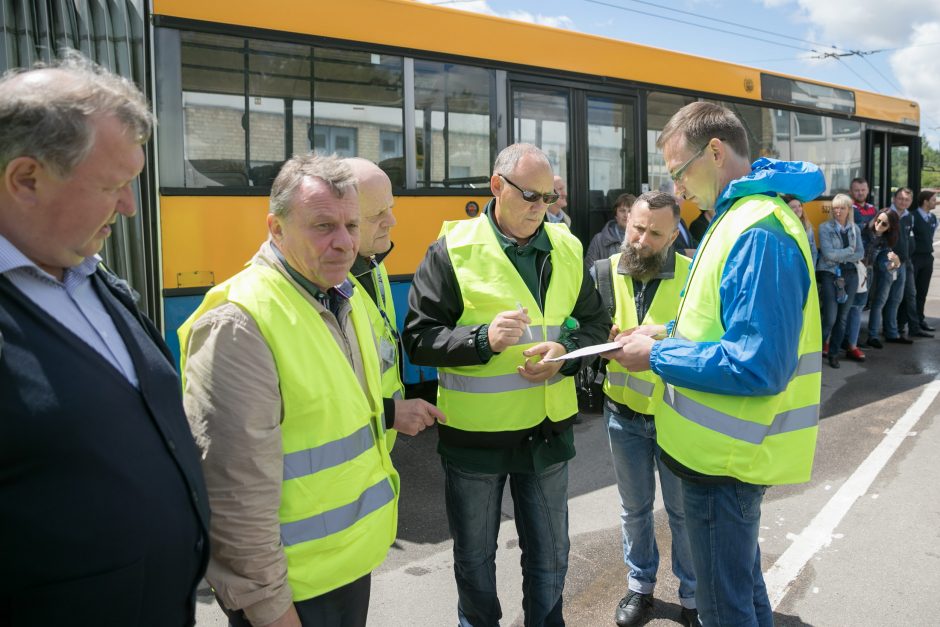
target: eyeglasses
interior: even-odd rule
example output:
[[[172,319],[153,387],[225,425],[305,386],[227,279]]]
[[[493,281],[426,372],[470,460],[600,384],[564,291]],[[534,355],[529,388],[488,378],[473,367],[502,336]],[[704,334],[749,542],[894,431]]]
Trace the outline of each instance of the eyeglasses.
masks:
[[[514,183],[504,175],[500,175],[505,181],[520,191],[523,199],[528,202],[533,203],[541,199],[546,205],[554,204],[559,199],[560,195],[554,192],[550,193],[544,193],[523,189]]]
[[[706,143],[689,159],[673,172],[670,172],[670,177],[674,183],[678,184],[679,181],[684,173],[692,163],[703,155],[709,144]]]

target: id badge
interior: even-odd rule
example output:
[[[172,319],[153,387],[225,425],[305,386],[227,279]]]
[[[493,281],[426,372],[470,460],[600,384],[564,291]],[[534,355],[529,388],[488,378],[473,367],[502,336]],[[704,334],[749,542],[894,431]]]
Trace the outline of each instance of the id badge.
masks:
[[[387,338],[382,338],[380,342],[379,353],[383,366],[383,371],[395,363],[396,357],[394,344]]]

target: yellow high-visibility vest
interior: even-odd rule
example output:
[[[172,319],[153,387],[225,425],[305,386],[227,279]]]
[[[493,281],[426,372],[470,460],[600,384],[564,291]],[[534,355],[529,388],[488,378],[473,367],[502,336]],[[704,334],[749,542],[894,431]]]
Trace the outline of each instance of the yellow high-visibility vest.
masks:
[[[798,368],[784,391],[774,395],[758,396],[736,396],[708,393],[666,384],[662,401],[655,414],[658,443],[671,457],[692,470],[708,475],[734,477],[747,483],[763,485],[799,483],[810,479],[817,435],[821,377],[821,330],[819,306],[810,250],[803,226],[782,200],[761,195],[741,198],[713,224],[698,250],[673,331],[675,337],[701,342],[718,342],[723,334],[719,288],[722,272],[731,249],[742,233],[764,218],[773,215],[801,249],[811,283],[803,310],[803,323],[798,344],[791,348],[799,358]],[[790,299],[796,295],[781,295]]]
[[[675,278],[660,280],[650,307],[641,322],[637,320],[637,315],[632,278],[616,274],[622,253],[610,256],[611,274],[615,304],[614,323],[623,331],[636,327],[640,324],[647,325],[665,324],[675,318],[683,289],[689,274],[690,258],[675,253]],[[607,366],[607,375],[603,385],[604,393],[613,400],[643,414],[654,414],[657,404],[662,400],[663,384],[661,378],[650,370],[639,372],[629,372],[615,361],[610,361]]]
[[[518,302],[527,308],[531,323],[519,343],[492,357],[486,365],[439,368],[438,406],[447,417],[447,427],[469,431],[489,432],[522,430],[539,424],[547,417],[555,423],[577,414],[577,398],[572,378],[559,374],[545,382],[531,383],[518,374],[517,367],[524,363],[523,351],[539,342],[557,340],[561,333],[561,325],[574,308],[583,278],[582,246],[564,225],[543,223],[552,246],[551,256],[552,270],[543,311],[499,244],[488,216],[483,215],[475,219],[444,223],[442,231],[463,300],[463,313],[457,322],[458,326],[474,326],[490,323],[498,313],[518,308]]]
[[[399,400],[404,399],[404,388],[399,369],[399,350],[396,314],[392,297],[390,284],[384,263],[379,263],[370,270],[376,289],[377,303],[372,300],[356,277],[350,274],[349,278],[363,295],[362,300],[366,308],[373,331],[380,346],[380,356],[382,391],[382,397]],[[386,440],[390,451],[393,447],[397,433],[394,429],[386,429]]]
[[[317,311],[278,270],[253,264],[209,291],[201,305],[179,329],[184,378],[190,331],[194,322],[204,313],[226,302],[235,303],[253,318],[270,349],[276,365],[283,408],[281,430],[284,468],[279,512],[281,540],[288,564],[288,579],[295,601],[316,597],[365,576],[383,562],[396,535],[399,477],[391,462],[385,440],[378,357],[361,291],[351,297],[352,315],[369,391],[367,397],[348,360]]]

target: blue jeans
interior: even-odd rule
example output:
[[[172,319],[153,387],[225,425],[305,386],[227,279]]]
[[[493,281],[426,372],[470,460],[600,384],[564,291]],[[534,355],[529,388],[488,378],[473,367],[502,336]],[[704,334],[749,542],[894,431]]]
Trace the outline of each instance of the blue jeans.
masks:
[[[857,347],[861,324],[861,313],[864,306],[867,303],[869,294],[866,291],[861,293],[856,293],[853,299],[850,299],[852,305],[848,313],[844,338],[848,348]]]
[[[893,285],[896,281],[892,279],[891,272],[882,267],[880,262],[874,272],[875,278],[868,324],[868,337],[878,337],[881,330],[882,320],[884,320],[886,337],[898,337],[896,325],[896,308],[900,301],[900,293],[898,299],[894,304],[894,310],[889,311],[885,309],[892,291]],[[894,325],[893,330],[889,325]]]
[[[505,483],[509,479],[522,557],[524,623],[526,627],[563,627],[562,596],[568,564],[569,543],[568,532],[568,462],[555,464],[537,473],[486,474],[462,469],[442,458],[445,473],[445,500],[449,526],[454,544],[454,569],[458,592],[458,624],[462,627],[497,627],[502,614],[497,594],[495,558],[501,515],[500,507]]]
[[[655,493],[654,469],[658,467],[663,498],[672,535],[672,569],[679,581],[679,596],[682,607],[695,608],[695,580],[682,500],[682,483],[661,461],[654,421],[635,413],[625,416],[605,404],[605,414],[608,424],[608,434],[622,508],[622,531],[624,562],[629,569],[628,589],[647,595],[654,590],[659,563],[659,553],[655,536],[653,508]]]
[[[697,579],[696,600],[700,619],[703,627],[773,627],[773,615],[762,574],[758,535],[761,515],[760,508],[766,487],[742,483],[722,484],[701,484],[682,480],[687,529]]]
[[[845,277],[845,287],[848,298],[845,303],[840,304],[836,302],[834,282],[836,277],[832,272],[819,271],[817,275],[817,282],[820,292],[820,300],[822,308],[822,335],[823,341],[829,341],[830,350],[839,351],[842,341],[845,336],[849,312],[854,302],[858,285],[858,277],[856,273],[848,273]]]

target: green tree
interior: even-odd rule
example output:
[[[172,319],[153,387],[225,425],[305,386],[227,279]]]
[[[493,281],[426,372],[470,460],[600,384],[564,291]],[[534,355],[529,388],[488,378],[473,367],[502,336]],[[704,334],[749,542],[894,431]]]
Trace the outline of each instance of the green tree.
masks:
[[[935,188],[940,187],[940,150],[930,146],[926,137],[922,137],[922,152],[923,158],[921,178],[921,185],[925,188]]]

